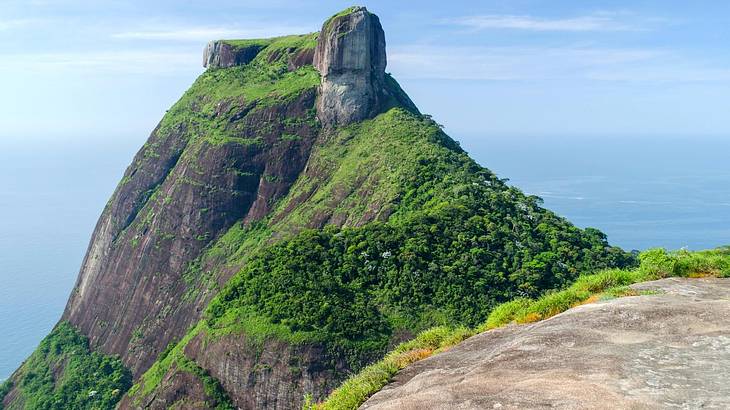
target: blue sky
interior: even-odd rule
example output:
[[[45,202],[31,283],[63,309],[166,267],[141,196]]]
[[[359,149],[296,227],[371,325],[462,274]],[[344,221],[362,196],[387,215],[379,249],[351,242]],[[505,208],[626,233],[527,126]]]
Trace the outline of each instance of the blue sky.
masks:
[[[730,1],[562,1],[558,0],[428,1],[365,1],[366,6],[381,17],[388,43],[389,71],[393,73],[423,112],[432,114],[456,138],[569,137],[630,137],[675,135],[730,136],[730,51]],[[0,16],[0,126],[0,139],[32,141],[79,139],[109,140],[127,138],[142,142],[167,109],[202,72],[202,49],[208,39],[247,38],[316,31],[328,16],[353,3],[342,1],[268,1],[36,0],[3,0]]]

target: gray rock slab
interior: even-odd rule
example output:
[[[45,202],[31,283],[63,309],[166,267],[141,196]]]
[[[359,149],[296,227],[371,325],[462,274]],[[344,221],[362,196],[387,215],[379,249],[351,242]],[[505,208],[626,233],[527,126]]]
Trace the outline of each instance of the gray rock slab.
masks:
[[[391,383],[368,400],[361,409],[622,409],[730,409],[730,279],[689,279],[671,278],[634,285],[636,290],[654,290],[657,294],[622,298],[579,306],[547,320],[527,325],[513,325],[479,334],[445,352],[419,362],[399,372]]]

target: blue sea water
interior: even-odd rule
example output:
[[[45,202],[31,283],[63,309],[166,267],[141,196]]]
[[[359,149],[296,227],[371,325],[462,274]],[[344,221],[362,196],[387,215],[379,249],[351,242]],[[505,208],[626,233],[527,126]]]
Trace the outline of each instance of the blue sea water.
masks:
[[[595,227],[607,234],[610,242],[623,248],[643,250],[652,247],[703,249],[730,244],[730,164],[726,158],[730,148],[730,138],[712,137],[592,138],[528,138],[496,139],[462,138],[462,145],[478,161],[526,192],[542,197],[545,206],[582,227]]]
[[[655,246],[698,249],[730,244],[730,166],[726,158],[730,148],[730,140],[718,138],[484,138],[476,136],[461,136],[462,145],[478,161],[523,190],[542,197],[546,206],[583,227],[592,226],[605,231],[612,243],[628,249],[643,249]],[[7,377],[33,350],[59,318],[74,282],[96,220],[141,140],[41,144],[0,142],[0,303],[0,380]]]
[[[0,380],[8,377],[31,352],[59,319],[75,279],[92,231],[98,217],[140,141],[106,143],[78,142],[50,143],[0,141]]]

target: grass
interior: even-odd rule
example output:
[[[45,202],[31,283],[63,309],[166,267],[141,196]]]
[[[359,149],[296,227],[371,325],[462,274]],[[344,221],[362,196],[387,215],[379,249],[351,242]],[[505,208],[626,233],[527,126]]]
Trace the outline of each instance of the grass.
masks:
[[[351,6],[333,15],[325,21],[324,26],[327,27],[329,26],[331,22],[337,18],[348,15],[354,12],[358,7],[359,6]]]
[[[310,342],[324,341],[326,336],[320,332],[312,331],[297,331],[291,330],[288,326],[277,323],[272,323],[270,319],[254,312],[243,308],[228,310],[226,315],[217,320],[214,327],[207,327],[207,334],[213,338],[218,338],[230,334],[246,334],[249,342],[256,344],[261,344],[266,340],[272,338],[283,341],[293,345]]]
[[[397,197],[407,170],[412,169],[418,158],[413,152],[426,153],[438,149],[430,145],[426,135],[440,131],[397,108],[375,118],[339,131],[327,144],[315,147],[310,160],[311,167],[327,178],[319,181],[315,178],[300,178],[292,188],[287,200],[282,201],[275,214],[285,214],[288,221],[294,220],[296,226],[301,226],[324,210],[332,210],[353,225],[361,221],[363,214],[375,204],[392,203]],[[290,202],[305,196],[314,186],[318,188],[305,203],[292,210]]]
[[[398,371],[415,362],[447,349],[476,334],[508,325],[530,323],[546,319],[579,305],[622,296],[635,296],[641,294],[627,287],[632,284],[669,277],[730,277],[730,247],[694,252],[683,251],[668,252],[663,249],[654,249],[643,252],[640,256],[639,268],[625,270],[611,269],[588,275],[581,276],[571,285],[564,290],[549,292],[536,299],[519,298],[502,304],[493,309],[486,321],[475,329],[438,327],[421,332],[415,339],[398,346],[381,360],[367,367],[347,380],[321,403],[308,402],[304,407],[309,410],[343,410],[356,409],[369,397],[384,387]]]
[[[684,251],[668,252],[662,249],[654,249],[643,252],[640,256],[640,267],[628,270],[612,269],[593,274],[581,276],[568,288],[558,291],[549,292],[537,299],[517,299],[498,306],[491,312],[486,322],[477,328],[478,332],[494,329],[512,323],[529,323],[549,318],[577,305],[613,297],[636,295],[628,286],[632,284],[669,277],[730,277],[730,248],[725,247],[712,250],[693,252]]]
[[[620,270],[616,269],[608,270],[592,275],[581,276],[568,288],[560,291],[548,293],[536,300],[526,299],[518,299],[499,306],[492,312],[485,323],[476,330],[484,331],[500,327],[514,322],[519,324],[535,322],[554,316],[575,306],[590,300],[594,301],[600,299],[599,295],[610,290],[621,288],[631,284],[659,278],[649,275],[642,267],[634,270]]]
[[[255,104],[255,109],[261,109],[276,104],[288,101],[319,84],[319,75],[312,65],[304,66],[294,71],[289,71],[287,64],[289,58],[316,45],[316,34],[250,40],[231,40],[226,42],[237,47],[244,47],[248,45],[265,45],[264,49],[247,65],[222,69],[209,69],[200,76],[191,87],[168,112],[160,123],[159,134],[166,135],[180,128],[186,129],[188,134],[200,137],[216,145],[224,143],[241,143],[247,145],[258,141],[232,138],[229,122],[229,114],[234,113],[245,105]]]
[[[270,45],[277,38],[262,38],[258,39],[246,39],[224,40],[220,40],[222,43],[227,44],[235,48],[245,48],[254,46],[264,48]]]
[[[271,38],[257,39],[225,40],[221,40],[225,43],[237,48],[244,48],[252,46],[258,46],[266,49],[267,53],[275,49],[295,48],[300,49],[312,49],[316,47],[317,33],[309,33],[311,34],[297,35],[290,35]]]
[[[326,402],[322,404],[306,404],[304,409],[355,409],[371,395],[383,387],[397,371],[415,362],[430,356],[460,342],[473,335],[472,331],[464,327],[455,328],[441,327],[436,327],[420,333],[415,339],[399,345],[381,360],[365,368],[360,372],[346,381],[330,395]]]

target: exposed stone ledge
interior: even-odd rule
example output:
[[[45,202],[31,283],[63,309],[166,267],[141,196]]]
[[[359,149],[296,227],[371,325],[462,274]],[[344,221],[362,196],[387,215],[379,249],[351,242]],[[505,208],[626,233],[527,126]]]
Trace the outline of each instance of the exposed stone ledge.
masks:
[[[203,66],[206,68],[225,68],[247,64],[253,60],[256,56],[265,46],[257,44],[241,47],[235,46],[220,40],[209,42],[204,49],[203,58]]]

